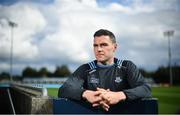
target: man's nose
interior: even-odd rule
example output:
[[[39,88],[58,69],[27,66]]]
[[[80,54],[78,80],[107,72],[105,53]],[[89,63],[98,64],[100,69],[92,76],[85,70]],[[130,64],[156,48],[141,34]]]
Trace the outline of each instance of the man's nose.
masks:
[[[102,47],[100,46],[98,46],[97,50],[100,51],[102,51]]]

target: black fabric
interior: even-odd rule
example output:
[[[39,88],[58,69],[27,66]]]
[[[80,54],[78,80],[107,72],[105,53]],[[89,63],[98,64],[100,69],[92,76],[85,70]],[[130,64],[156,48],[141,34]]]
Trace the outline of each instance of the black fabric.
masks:
[[[89,65],[85,64],[79,67],[72,75],[63,85],[59,90],[59,92],[58,96],[77,100],[81,100],[82,93],[87,89],[89,90],[93,90],[95,91],[97,87],[103,88],[105,89],[109,89],[112,91],[123,91],[127,97],[127,100],[132,100],[147,97],[151,97],[151,90],[149,86],[145,81],[143,76],[141,74],[136,66],[132,62],[127,60],[123,61],[122,66],[118,66],[117,64],[117,60],[115,57],[114,61],[115,63],[113,66],[109,67],[102,68],[97,66],[97,62],[95,60],[95,63],[97,67],[96,69],[90,69]]]
[[[136,115],[141,114],[158,114],[158,100],[154,98],[143,99],[139,99],[131,101],[127,101],[121,102],[115,105],[112,105],[109,110],[110,111],[104,111],[102,108],[98,107],[92,107],[92,105],[91,104],[84,101],[80,101],[72,100],[64,98],[61,98],[57,99],[53,99],[53,114],[138,114]]]

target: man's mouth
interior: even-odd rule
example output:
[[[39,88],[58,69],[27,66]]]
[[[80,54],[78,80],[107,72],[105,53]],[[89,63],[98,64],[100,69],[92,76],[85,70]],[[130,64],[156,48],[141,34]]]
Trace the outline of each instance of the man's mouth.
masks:
[[[104,54],[97,54],[98,57],[104,56]]]

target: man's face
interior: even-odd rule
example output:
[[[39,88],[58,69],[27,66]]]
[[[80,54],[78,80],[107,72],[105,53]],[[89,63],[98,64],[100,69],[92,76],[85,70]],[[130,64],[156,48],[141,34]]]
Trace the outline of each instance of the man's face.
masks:
[[[112,42],[109,36],[107,36],[101,35],[103,36],[95,37],[94,40],[94,50],[95,56],[98,62],[107,63],[105,64],[111,63],[114,59],[114,53],[116,49],[117,45],[117,44]]]

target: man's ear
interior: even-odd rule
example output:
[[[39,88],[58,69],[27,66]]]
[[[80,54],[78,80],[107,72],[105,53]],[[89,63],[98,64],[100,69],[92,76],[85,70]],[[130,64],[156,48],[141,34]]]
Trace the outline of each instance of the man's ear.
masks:
[[[117,44],[115,42],[114,47],[114,52],[115,52],[117,48]]]

